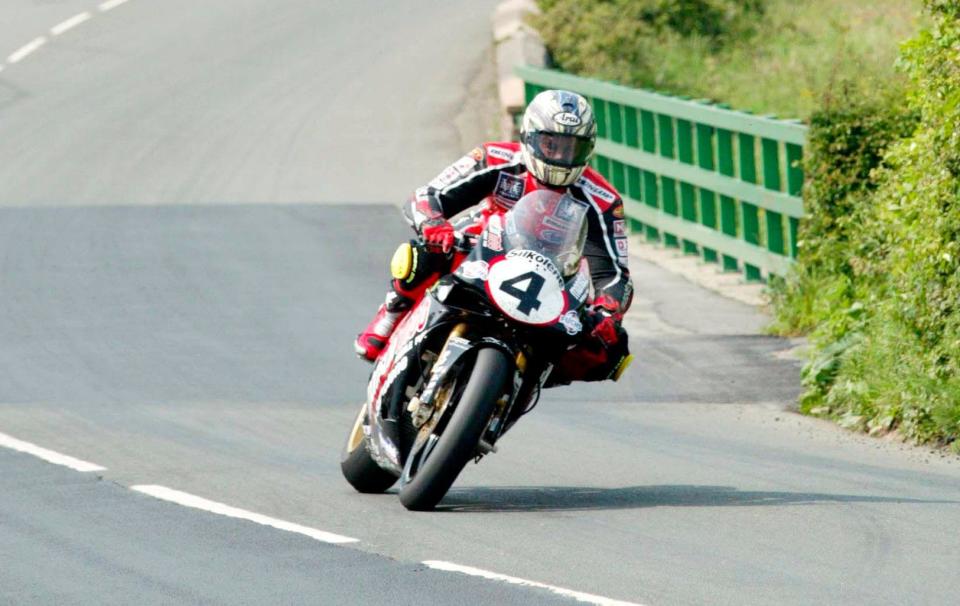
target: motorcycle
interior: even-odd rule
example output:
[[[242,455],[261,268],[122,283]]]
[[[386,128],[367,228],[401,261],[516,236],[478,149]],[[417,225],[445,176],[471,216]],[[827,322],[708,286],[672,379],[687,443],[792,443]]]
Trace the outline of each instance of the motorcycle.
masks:
[[[586,238],[588,206],[568,195],[540,189],[521,198],[508,212],[487,214],[479,230],[458,235],[454,270],[436,283],[401,320],[376,362],[369,380],[366,399],[351,430],[341,458],[341,471],[349,483],[361,493],[383,493],[400,480],[399,499],[408,510],[431,510],[443,498],[468,462],[496,452],[499,439],[524,415],[534,408],[560,355],[574,345],[584,329],[584,307],[592,297],[592,282],[583,251]]]

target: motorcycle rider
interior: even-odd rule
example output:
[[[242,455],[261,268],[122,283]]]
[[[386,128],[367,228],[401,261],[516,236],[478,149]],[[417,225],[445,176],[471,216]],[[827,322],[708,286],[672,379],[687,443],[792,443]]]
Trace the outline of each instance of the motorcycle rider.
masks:
[[[416,192],[404,209],[405,217],[421,238],[399,247],[391,264],[393,278],[391,288],[373,320],[358,337],[354,346],[359,356],[373,362],[385,346],[396,325],[429,287],[450,270],[455,228],[461,231],[479,223],[483,214],[506,211],[527,193],[540,189],[565,192],[589,206],[587,241],[584,250],[592,278],[594,295],[587,314],[587,325],[582,342],[562,356],[549,384],[564,384],[574,380],[616,380],[630,362],[626,334],[620,323],[630,305],[634,288],[629,277],[624,209],[620,194],[598,173],[587,165],[596,140],[596,124],[590,104],[579,94],[561,90],[547,90],[537,95],[527,107],[522,120],[520,142],[487,142],[465,155]]]

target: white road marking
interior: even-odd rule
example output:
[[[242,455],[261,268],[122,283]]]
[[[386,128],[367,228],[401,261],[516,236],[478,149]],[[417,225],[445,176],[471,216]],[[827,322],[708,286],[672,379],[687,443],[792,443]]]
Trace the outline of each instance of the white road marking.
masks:
[[[359,542],[356,539],[323,531],[259,514],[165,487],[156,485],[137,485],[129,487],[132,490],[187,507],[199,509],[228,517],[250,521],[259,524],[290,532],[301,534],[322,542],[338,544],[344,543]]]
[[[108,11],[119,6],[129,1],[127,0],[106,0],[99,5],[99,10],[103,12]]]
[[[91,19],[92,15],[88,12],[83,12],[72,17],[53,27],[50,31],[52,35],[57,36],[62,34]]]
[[[627,602],[562,588],[537,582],[509,576],[484,570],[443,561],[428,560],[422,563],[433,569],[460,573],[513,584],[549,590],[556,594],[599,606],[642,606],[635,603]]]
[[[9,63],[14,64],[19,62],[32,53],[41,47],[47,42],[46,38],[41,36],[41,37],[36,38],[19,49],[10,55],[7,59]]]
[[[43,448],[34,444],[17,439],[5,434],[0,433],[0,446],[35,456],[51,463],[67,467],[80,472],[86,472],[103,471],[107,468],[95,464],[84,461]]]

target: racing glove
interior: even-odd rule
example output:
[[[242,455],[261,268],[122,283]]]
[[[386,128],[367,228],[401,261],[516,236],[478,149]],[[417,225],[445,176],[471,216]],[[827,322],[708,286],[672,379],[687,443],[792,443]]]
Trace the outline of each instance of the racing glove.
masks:
[[[593,326],[590,334],[608,348],[616,345],[619,341],[619,326],[622,319],[617,302],[610,297],[600,295],[587,312]]]
[[[438,249],[445,253],[449,253],[453,246],[455,239],[453,226],[449,222],[442,218],[436,218],[424,222],[421,226],[421,235],[428,248]]]

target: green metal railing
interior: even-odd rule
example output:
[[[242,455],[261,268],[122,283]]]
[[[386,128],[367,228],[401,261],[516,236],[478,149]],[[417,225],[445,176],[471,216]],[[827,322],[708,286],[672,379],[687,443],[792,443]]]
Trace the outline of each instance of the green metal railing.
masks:
[[[516,71],[525,82],[527,102],[544,89],[558,88],[577,92],[590,99],[597,119],[598,141],[592,165],[622,193],[631,228],[645,235],[647,239],[702,256],[705,261],[720,263],[725,271],[743,271],[748,280],[761,280],[772,274],[784,276],[797,254],[797,226],[804,213],[800,195],[804,176],[800,165],[807,128],[798,122],[751,115],[702,102],[688,100],[543,69],[520,67]]]

